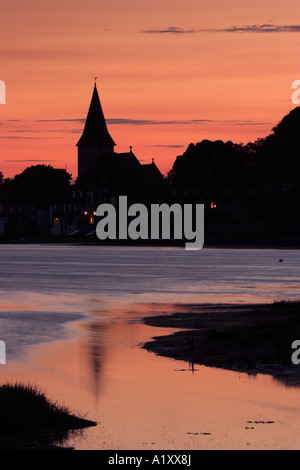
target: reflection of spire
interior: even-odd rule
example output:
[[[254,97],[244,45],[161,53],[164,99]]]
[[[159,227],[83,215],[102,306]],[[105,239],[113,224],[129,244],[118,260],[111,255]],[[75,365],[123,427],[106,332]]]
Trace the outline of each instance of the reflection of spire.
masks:
[[[90,365],[91,371],[92,385],[95,396],[96,404],[100,391],[99,384],[100,386],[100,379],[104,357],[104,336],[105,324],[98,322],[93,322],[88,324],[88,360]]]

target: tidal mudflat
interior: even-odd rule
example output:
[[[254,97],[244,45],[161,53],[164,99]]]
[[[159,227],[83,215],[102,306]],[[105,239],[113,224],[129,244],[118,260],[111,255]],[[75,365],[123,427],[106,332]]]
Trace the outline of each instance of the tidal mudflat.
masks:
[[[293,361],[292,357],[300,356],[292,347],[295,338],[300,338],[300,302],[286,302],[282,301],[271,304],[247,305],[201,305],[177,306],[176,312],[171,315],[166,315],[145,318],[145,323],[154,326],[182,329],[178,332],[169,335],[157,337],[143,346],[148,350],[160,355],[203,365],[242,372],[252,375],[263,374],[268,374],[287,385],[300,386],[300,369],[298,361]]]

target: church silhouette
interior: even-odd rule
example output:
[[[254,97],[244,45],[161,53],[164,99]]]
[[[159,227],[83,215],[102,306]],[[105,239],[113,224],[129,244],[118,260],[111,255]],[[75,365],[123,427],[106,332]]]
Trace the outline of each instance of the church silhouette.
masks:
[[[98,204],[104,202],[112,202],[111,199],[121,195],[126,195],[132,198],[132,201],[145,203],[160,199],[164,193],[165,181],[163,176],[160,172],[153,159],[151,163],[147,164],[142,164],[134,154],[131,146],[129,152],[121,153],[114,152],[115,143],[108,130],[101,104],[96,84],[95,82],[91,100],[82,135],[76,145],[78,150],[78,171],[77,186],[83,190],[90,190],[94,192],[94,199]]]
[[[95,82],[89,107],[82,134],[77,143],[78,175],[76,181],[70,184],[71,176],[65,170],[43,165],[29,167],[13,179],[4,180],[0,171],[0,240],[39,240],[56,238],[81,237],[86,241],[92,239],[98,219],[97,208],[104,203],[112,204],[118,210],[119,196],[127,196],[128,206],[138,202],[148,207],[152,204],[205,204],[205,231],[206,243],[214,245],[247,244],[272,244],[286,246],[299,246],[299,206],[300,196],[299,159],[299,135],[300,107],[294,108],[272,129],[272,133],[258,143],[243,145],[230,142],[203,140],[195,144],[190,144],[184,153],[177,157],[167,177],[163,177],[153,160],[148,164],[141,164],[131,149],[123,154],[115,152],[116,143],[108,130]]]

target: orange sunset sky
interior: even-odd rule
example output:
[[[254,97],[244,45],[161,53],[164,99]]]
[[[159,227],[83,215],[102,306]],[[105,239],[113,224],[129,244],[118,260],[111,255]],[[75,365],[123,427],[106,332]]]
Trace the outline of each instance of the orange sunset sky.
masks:
[[[152,156],[161,171],[166,175],[177,155],[182,154],[189,143],[209,139],[220,139],[246,143],[268,135],[281,118],[296,106],[291,102],[292,82],[300,78],[299,53],[300,13],[299,0],[108,0],[0,0],[0,79],[6,83],[6,104],[0,105],[0,169],[5,177],[12,177],[28,166],[43,163],[66,169],[76,178],[77,174],[77,150],[75,146],[82,130],[93,90],[94,76],[98,77],[97,86],[110,133],[117,145],[116,152],[126,152],[131,144],[136,157],[143,163],[151,162]]]

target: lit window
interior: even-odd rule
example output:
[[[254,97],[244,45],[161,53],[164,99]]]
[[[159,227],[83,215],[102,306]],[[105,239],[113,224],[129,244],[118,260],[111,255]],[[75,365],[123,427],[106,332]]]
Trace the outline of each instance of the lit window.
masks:
[[[214,209],[218,206],[217,205],[216,202],[212,201],[211,202],[211,208]]]

